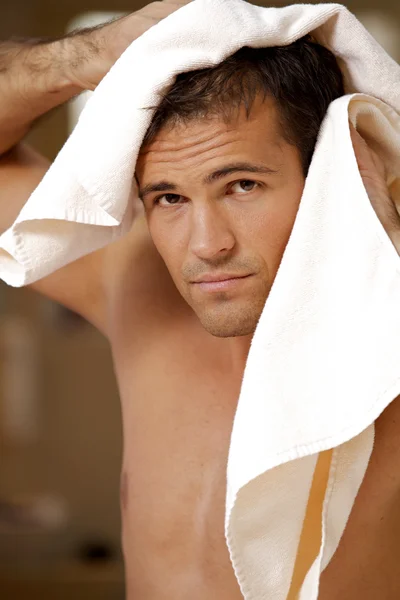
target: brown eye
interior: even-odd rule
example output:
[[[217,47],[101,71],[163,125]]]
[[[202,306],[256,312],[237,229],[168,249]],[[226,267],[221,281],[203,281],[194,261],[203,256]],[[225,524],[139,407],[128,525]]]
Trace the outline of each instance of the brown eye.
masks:
[[[166,201],[171,204],[175,204],[180,197],[181,196],[179,196],[175,194],[166,194],[165,197]]]
[[[232,191],[235,193],[239,193],[239,194],[253,191],[254,187],[259,185],[254,181],[250,180],[242,180],[235,182],[232,186]],[[239,189],[234,189],[236,187]]]
[[[154,204],[160,204],[163,206],[167,205],[172,205],[177,204],[181,196],[180,196],[176,194],[167,193],[162,196],[160,196],[154,200]],[[165,199],[165,203],[160,202],[164,199]]]

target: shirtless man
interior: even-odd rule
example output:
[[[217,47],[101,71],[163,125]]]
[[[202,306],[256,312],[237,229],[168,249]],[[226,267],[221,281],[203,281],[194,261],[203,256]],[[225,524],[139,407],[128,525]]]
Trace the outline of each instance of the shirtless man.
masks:
[[[218,113],[181,122],[172,120],[150,132],[140,154],[136,174],[142,198],[130,233],[118,242],[73,263],[34,284],[32,288],[84,316],[110,340],[122,404],[124,445],[122,484],[123,541],[128,599],[235,600],[242,597],[230,560],[224,536],[226,464],[233,421],[250,342],[287,244],[301,197],[311,149],[301,131],[289,144],[290,131],[282,127],[276,102],[257,93],[248,119],[241,104],[225,121]],[[39,45],[3,43],[0,55],[0,175],[1,231],[10,226],[23,205],[48,168],[48,161],[21,142],[35,119],[85,89],[94,89],[124,48],[150,26],[178,8],[177,0],[152,3],[138,12],[93,31]],[[376,441],[371,461],[337,552],[321,577],[320,600],[378,600],[400,598],[400,578],[397,561],[400,528],[399,405],[395,400],[376,422]],[[370,199],[383,221],[387,220],[390,201],[380,168],[366,147],[354,136],[359,164]],[[331,62],[332,80],[326,103],[342,92],[340,78]],[[312,118],[312,101],[308,105],[315,135],[326,108]],[[219,285],[209,279],[234,278]]]

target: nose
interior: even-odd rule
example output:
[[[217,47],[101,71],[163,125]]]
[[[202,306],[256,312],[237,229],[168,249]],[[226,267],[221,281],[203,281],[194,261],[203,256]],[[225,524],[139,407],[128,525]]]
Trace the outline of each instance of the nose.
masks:
[[[205,203],[193,209],[191,221],[190,241],[189,246],[192,253],[204,260],[210,260],[217,257],[221,254],[225,254],[232,250],[235,244],[235,238],[228,219],[219,208],[214,206],[210,203]]]

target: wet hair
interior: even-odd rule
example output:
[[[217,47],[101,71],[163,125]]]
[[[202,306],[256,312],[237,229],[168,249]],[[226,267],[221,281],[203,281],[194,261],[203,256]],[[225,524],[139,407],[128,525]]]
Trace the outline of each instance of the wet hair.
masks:
[[[246,45],[214,67],[201,69],[178,74],[174,82],[157,106],[141,146],[149,145],[164,126],[170,126],[209,116],[218,116],[227,123],[231,121],[243,106],[248,119],[254,100],[261,94],[264,100],[269,97],[275,100],[282,137],[290,144],[297,147],[305,176],[308,171],[320,127],[330,102],[345,94],[342,74],[333,52],[315,41],[309,34],[288,45],[265,48],[251,48]]]

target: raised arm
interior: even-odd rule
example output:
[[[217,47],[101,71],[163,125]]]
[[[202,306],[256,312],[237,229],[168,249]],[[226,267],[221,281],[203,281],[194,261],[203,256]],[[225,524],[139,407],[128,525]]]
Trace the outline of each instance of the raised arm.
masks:
[[[87,89],[93,90],[130,43],[152,26],[188,2],[188,0],[153,2],[136,12],[96,28],[84,29],[56,40],[17,42],[9,41],[0,43],[0,233],[11,226],[30,195],[43,177],[50,164],[45,158],[23,143],[23,138],[41,116]],[[104,332],[104,316],[103,267],[106,248],[78,260],[35,283],[31,287],[82,315]]]

